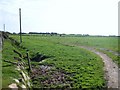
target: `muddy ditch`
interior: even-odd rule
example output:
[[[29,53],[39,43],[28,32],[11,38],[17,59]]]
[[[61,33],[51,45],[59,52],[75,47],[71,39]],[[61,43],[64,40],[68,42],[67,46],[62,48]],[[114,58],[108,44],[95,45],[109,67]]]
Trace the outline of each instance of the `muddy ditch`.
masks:
[[[70,87],[73,82],[68,75],[64,72],[60,70],[55,68],[54,66],[50,66],[41,64],[36,64],[38,65],[31,64],[32,68],[32,71],[29,75],[29,76],[31,79],[32,85],[33,83],[33,88],[46,88],[44,87],[49,88],[69,88],[67,87],[71,88]],[[34,53],[31,51],[28,52],[30,52],[29,55],[31,56],[29,56],[31,63],[34,62],[38,62],[38,63],[43,61],[44,60],[48,58],[50,58],[53,56],[49,56],[39,53],[40,52]],[[11,40],[11,44],[15,45],[17,47],[28,51],[24,46],[21,46],[20,43],[12,38],[8,38]],[[22,54],[23,58],[23,59],[27,60],[27,59],[26,55],[23,56]]]
[[[69,76],[65,74],[65,73],[60,70],[58,70],[54,67],[52,66],[42,65],[38,67],[34,67],[30,76],[33,84],[34,89],[35,88],[70,88],[72,83],[73,83]]]
[[[32,56],[31,61],[39,62],[43,60],[51,57],[52,56],[47,56],[38,52],[37,54],[36,52],[36,54]]]
[[[21,43],[16,40],[10,37],[9,36],[9,40],[10,40],[12,45],[18,47],[16,48],[26,49],[27,51],[27,48],[20,44]]]
[[[29,73],[29,77],[31,78],[31,81],[33,85],[33,88],[70,88],[72,86],[73,82],[68,74],[67,74],[61,70],[57,68],[55,68],[52,64],[52,66],[41,64],[43,63],[39,64],[35,65],[36,64],[32,64],[32,62],[38,62],[38,63],[43,61],[44,60],[48,58],[50,58],[53,56],[49,56],[39,53],[40,52],[35,53],[31,51],[29,51],[29,56],[31,63],[32,68],[32,72]],[[27,50],[27,48],[23,46],[20,45],[20,43],[12,38],[8,38],[11,40],[11,44],[15,45],[15,46],[24,50]],[[21,57],[25,60],[27,60],[27,58],[25,54],[24,56],[22,55],[24,57]],[[27,67],[29,66],[26,64],[27,66],[23,66],[25,67]]]
[[[32,61],[39,62],[43,60],[51,57],[52,56],[47,56],[38,52],[37,53],[33,53],[33,51],[30,55],[31,58],[29,59]],[[10,40],[12,45],[13,45],[26,51],[26,52],[29,51],[27,48],[22,45],[16,40],[10,37],[9,38]],[[25,60],[27,57],[24,57]],[[31,51],[30,50],[30,52],[31,52]]]
[[[40,63],[40,65],[39,63],[36,67],[36,65],[32,65],[32,74],[31,72],[30,77],[31,79],[33,84],[33,88],[69,88],[71,87],[73,82],[68,74],[66,74],[66,72],[58,68],[54,67],[54,65],[49,65]],[[42,62],[42,60],[44,60],[51,57],[52,56],[48,56],[38,53],[36,53],[31,59],[31,61],[38,62]]]

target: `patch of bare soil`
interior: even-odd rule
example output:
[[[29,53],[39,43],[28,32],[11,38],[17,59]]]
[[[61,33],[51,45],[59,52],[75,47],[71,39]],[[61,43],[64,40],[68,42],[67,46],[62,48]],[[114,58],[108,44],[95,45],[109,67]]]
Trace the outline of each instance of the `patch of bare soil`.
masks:
[[[50,87],[57,88],[64,87],[65,88],[70,87],[71,81],[67,75],[63,72],[59,70],[55,70],[53,67],[49,66],[41,65],[41,66],[36,68],[34,67],[31,75],[30,76],[34,85],[36,86],[34,87],[38,87],[38,85],[41,85],[39,87]],[[36,81],[37,79],[37,83]]]
[[[88,50],[93,52],[101,57],[104,63],[105,77],[107,81],[107,87],[110,88],[118,88],[118,66],[113,62],[111,58],[110,58],[105,54],[101,52],[97,51],[93,48],[84,46],[80,46],[80,47]]]

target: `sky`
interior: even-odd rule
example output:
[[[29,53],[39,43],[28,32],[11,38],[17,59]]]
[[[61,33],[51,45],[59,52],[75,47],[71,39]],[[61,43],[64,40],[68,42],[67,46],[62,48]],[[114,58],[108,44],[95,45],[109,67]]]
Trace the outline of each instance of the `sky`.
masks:
[[[22,32],[27,32],[25,33],[32,32],[53,32],[69,34],[81,34],[100,35],[118,35],[118,1],[120,0],[0,0],[0,30],[3,30],[3,25],[4,23],[6,28],[5,30],[9,32],[14,32],[18,33],[19,31],[19,8],[21,8],[22,30]]]

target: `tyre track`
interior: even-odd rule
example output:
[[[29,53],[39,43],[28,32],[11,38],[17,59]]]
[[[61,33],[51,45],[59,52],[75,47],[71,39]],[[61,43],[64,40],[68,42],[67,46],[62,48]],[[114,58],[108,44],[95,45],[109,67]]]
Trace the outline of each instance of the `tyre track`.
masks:
[[[118,66],[113,62],[111,58],[110,58],[105,54],[101,52],[97,51],[93,48],[92,47],[80,46],[80,47],[88,50],[93,52],[101,57],[104,63],[105,77],[105,78],[107,81],[107,87],[110,88],[118,88]]]

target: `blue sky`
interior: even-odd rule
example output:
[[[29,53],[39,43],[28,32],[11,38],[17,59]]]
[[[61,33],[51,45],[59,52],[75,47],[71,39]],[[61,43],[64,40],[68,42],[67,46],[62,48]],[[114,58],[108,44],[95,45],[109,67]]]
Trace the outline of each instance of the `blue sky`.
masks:
[[[7,25],[6,26],[6,31],[13,32],[19,32],[19,8],[21,8],[22,12],[22,32],[53,32],[71,34],[69,33],[80,34],[100,35],[118,35],[118,1],[120,0],[0,0],[0,30],[3,30],[3,24]]]

